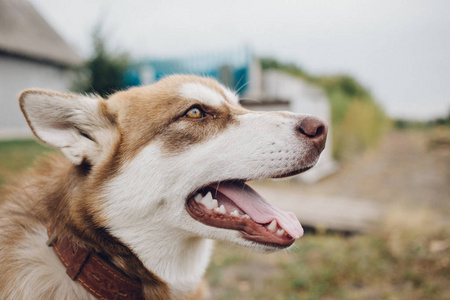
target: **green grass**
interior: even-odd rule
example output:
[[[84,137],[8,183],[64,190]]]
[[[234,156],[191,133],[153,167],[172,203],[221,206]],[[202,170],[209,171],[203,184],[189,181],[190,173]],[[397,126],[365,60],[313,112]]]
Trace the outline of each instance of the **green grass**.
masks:
[[[450,299],[450,248],[436,250],[430,245],[444,241],[450,242],[450,230],[438,227],[426,229],[397,224],[396,229],[391,229],[387,226],[375,234],[346,237],[338,235],[307,235],[297,242],[293,250],[268,254],[256,254],[241,248],[220,243],[216,247],[212,262],[207,273],[214,299],[368,299]],[[434,217],[429,217],[428,222]]]
[[[16,174],[26,169],[31,166],[36,157],[41,155],[46,152],[53,151],[53,150],[33,140],[16,140],[12,141],[0,141],[0,184],[4,183],[9,176]]]

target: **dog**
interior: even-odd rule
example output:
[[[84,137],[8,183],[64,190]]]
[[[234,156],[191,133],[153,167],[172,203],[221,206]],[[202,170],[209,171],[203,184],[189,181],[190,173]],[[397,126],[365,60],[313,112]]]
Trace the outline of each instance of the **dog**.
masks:
[[[293,213],[285,212],[268,203],[244,182],[249,180],[288,177],[305,171],[316,165],[326,140],[328,125],[316,117],[285,112],[254,112],[241,107],[236,94],[212,79],[185,75],[171,75],[149,86],[132,88],[112,94],[106,100],[96,96],[65,94],[42,90],[26,90],[19,96],[20,107],[32,131],[38,140],[61,151],[63,155],[52,154],[16,183],[5,188],[0,213],[0,299],[202,299],[204,291],[202,282],[212,249],[212,240],[220,240],[267,252],[289,247],[303,235],[303,229]]]

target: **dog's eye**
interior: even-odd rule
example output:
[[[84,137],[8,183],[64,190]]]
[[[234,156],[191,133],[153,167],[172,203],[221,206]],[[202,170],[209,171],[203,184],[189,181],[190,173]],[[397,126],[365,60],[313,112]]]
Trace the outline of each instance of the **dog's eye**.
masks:
[[[204,117],[205,115],[203,111],[199,108],[195,107],[190,109],[183,115],[188,118],[195,119],[199,119]]]

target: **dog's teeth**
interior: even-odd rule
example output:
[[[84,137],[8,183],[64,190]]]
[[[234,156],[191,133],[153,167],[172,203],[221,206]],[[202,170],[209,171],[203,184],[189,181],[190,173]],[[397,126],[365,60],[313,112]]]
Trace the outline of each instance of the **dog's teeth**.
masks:
[[[226,214],[227,212],[224,206],[225,205],[221,205],[221,206],[214,209],[214,211],[218,212],[216,213]]]
[[[211,192],[209,192],[203,197],[202,202],[211,202],[211,201],[213,198],[211,194]]]
[[[251,220],[251,218],[247,213],[246,215],[245,213],[244,218]]]
[[[274,219],[267,227],[267,229],[273,232],[275,231],[278,226],[277,225],[277,221]]]
[[[201,203],[206,206],[209,207],[212,200],[213,199],[211,193],[209,192],[200,200],[200,204]]]
[[[278,230],[277,230],[276,234],[279,236],[283,236],[285,233],[284,229],[280,229]]]
[[[211,208],[208,209],[213,209],[218,207],[218,201],[216,199],[212,199],[214,200],[211,200]]]
[[[196,196],[195,194],[194,200],[198,203],[202,200],[203,197],[199,192]]]
[[[239,216],[239,212],[237,210],[233,210],[235,211],[231,212],[231,215],[238,217]]]
[[[217,200],[212,198],[211,192],[208,192],[200,201],[199,199],[199,203],[203,204],[206,208],[210,210],[214,209],[218,207],[218,202]]]
[[[207,209],[212,210],[218,207],[218,203],[217,200],[214,199],[209,202],[202,203]]]

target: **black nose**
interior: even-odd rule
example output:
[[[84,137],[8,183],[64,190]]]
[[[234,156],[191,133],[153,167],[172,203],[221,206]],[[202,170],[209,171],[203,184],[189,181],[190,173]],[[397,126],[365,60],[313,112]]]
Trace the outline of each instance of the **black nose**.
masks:
[[[296,129],[303,138],[307,137],[306,138],[311,141],[320,152],[324,149],[327,135],[328,128],[327,124],[323,121],[315,117],[307,116],[302,118],[298,123]]]

